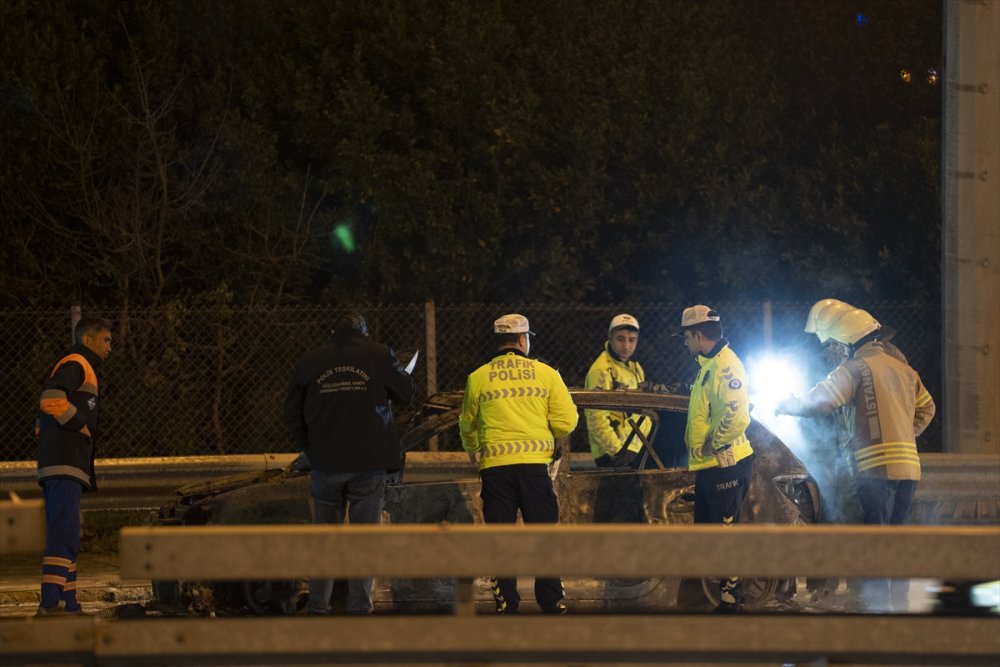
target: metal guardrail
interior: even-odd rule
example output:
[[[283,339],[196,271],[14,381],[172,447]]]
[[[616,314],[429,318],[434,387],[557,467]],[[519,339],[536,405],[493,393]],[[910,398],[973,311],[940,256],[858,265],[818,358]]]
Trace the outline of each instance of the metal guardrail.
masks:
[[[291,452],[253,455],[100,459],[96,462],[99,492],[83,495],[83,509],[157,508],[177,489],[185,485],[240,473],[249,473],[284,467],[295,458]],[[925,453],[921,455],[923,478],[918,487],[917,498],[925,500],[966,499],[989,523],[1000,523],[1000,455]],[[420,481],[475,474],[463,452],[412,452],[407,455],[406,481]],[[36,478],[36,464],[32,461],[0,462],[0,496],[12,491],[26,499],[41,497]],[[589,454],[573,453],[570,460],[572,469],[593,467]]]
[[[82,502],[83,509],[157,509],[176,490],[184,486],[241,473],[256,473],[285,467],[297,457],[293,452],[246,455],[97,459],[96,464],[99,492],[84,494]],[[452,478],[460,475],[475,476],[477,472],[463,452],[412,452],[407,454],[406,481],[415,481]],[[12,492],[23,498],[37,498],[41,495],[36,476],[36,463],[32,461],[0,462],[0,496]],[[593,467],[590,454],[571,454],[574,467]]]
[[[295,454],[279,453],[223,456],[165,457],[98,459],[95,463],[99,492],[84,494],[82,501],[83,509],[157,508],[177,489],[188,484],[240,473],[250,473],[282,468],[294,459]],[[15,492],[23,498],[34,498],[42,496],[36,478],[36,463],[32,461],[0,462],[0,493]]]
[[[0,500],[0,555],[19,553],[41,552],[44,548],[45,536],[45,513],[43,501],[36,499],[23,500],[15,493],[11,493],[9,500]]]
[[[876,577],[1000,579],[1000,529],[991,527],[845,526],[619,524],[503,525],[467,524],[393,524],[378,526],[282,525],[127,527],[121,530],[120,563],[123,578],[210,580],[285,579],[316,577],[479,577],[488,572],[495,576],[640,577],[708,577],[723,574],[750,577]]]
[[[756,575],[1000,577],[1000,532],[993,527],[693,526],[660,525],[442,526],[389,525],[385,526],[264,526],[123,528],[121,570],[127,576],[192,579],[257,577],[267,579],[309,576],[459,577],[457,615],[300,618],[222,618],[71,621],[57,629],[43,622],[0,620],[0,643],[12,664],[74,657],[100,664],[159,664],[163,665],[448,662],[567,663],[572,662],[805,663],[852,662],[856,664],[996,664],[1000,658],[1000,618],[789,614],[727,616],[676,614],[534,616],[507,617],[475,616],[470,600],[471,578],[486,572],[502,575],[625,576],[699,576],[724,573]]]
[[[518,665],[533,664],[594,664],[803,665],[997,665],[996,620],[988,618],[748,615],[723,617],[673,614],[633,616],[440,617],[434,616],[361,618],[343,617],[174,619],[123,621],[56,620],[16,625],[0,621],[0,645],[9,646],[4,665],[28,664],[147,665],[463,664]],[[31,644],[46,651],[26,660],[14,650]]]

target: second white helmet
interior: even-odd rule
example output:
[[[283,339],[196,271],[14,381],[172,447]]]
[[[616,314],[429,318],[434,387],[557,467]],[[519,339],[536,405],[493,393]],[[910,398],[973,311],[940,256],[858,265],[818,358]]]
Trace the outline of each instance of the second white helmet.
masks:
[[[865,310],[856,308],[845,302],[835,299],[825,299],[815,303],[811,309],[806,321],[805,332],[810,333],[815,333],[822,344],[831,339],[846,345],[852,345],[871,333],[881,328],[879,322]]]

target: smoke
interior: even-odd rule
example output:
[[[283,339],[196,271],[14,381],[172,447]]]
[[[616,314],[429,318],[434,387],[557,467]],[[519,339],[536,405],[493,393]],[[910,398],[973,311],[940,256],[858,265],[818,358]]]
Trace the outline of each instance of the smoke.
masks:
[[[862,524],[862,514],[849,464],[850,454],[844,447],[845,428],[837,422],[838,417],[803,418],[773,414],[777,403],[787,396],[805,393],[841,360],[818,348],[812,351],[798,347],[774,353],[764,353],[748,357],[746,367],[750,386],[751,414],[786,444],[808,469],[819,487],[823,514],[822,522],[840,524]],[[907,610],[911,613],[928,613],[938,606],[937,594],[942,582],[933,579],[892,580],[892,601],[871,593],[871,580],[857,579],[848,583],[837,598],[846,607],[856,605],[869,612],[885,613]],[[991,582],[974,591],[983,598],[971,604],[1000,611],[1000,583]],[[947,509],[936,508],[935,515],[922,517],[921,523],[954,523],[953,508],[947,503]],[[919,507],[928,513],[930,505],[925,503]]]
[[[841,446],[842,430],[837,427],[836,417],[804,418],[775,414],[775,408],[779,401],[791,395],[800,395],[808,391],[836,361],[821,353],[809,354],[796,350],[775,353],[765,353],[749,357],[747,361],[752,416],[784,442],[809,470],[819,487],[824,523],[862,523],[861,512],[847,458],[848,454]],[[831,604],[881,613],[893,611],[890,603],[871,593],[871,581],[859,579],[850,582]],[[918,582],[915,592],[927,589],[924,582]],[[892,583],[899,588],[901,581]],[[915,606],[926,608],[925,603]]]
[[[829,361],[820,354],[808,354],[799,348],[748,356],[747,371],[750,386],[751,414],[787,445],[792,452],[801,460],[816,480],[821,496],[825,523],[861,523],[860,509],[845,456],[838,441],[839,431],[834,417],[804,418],[773,414],[779,401],[791,395],[800,395],[806,392],[825,375]]]

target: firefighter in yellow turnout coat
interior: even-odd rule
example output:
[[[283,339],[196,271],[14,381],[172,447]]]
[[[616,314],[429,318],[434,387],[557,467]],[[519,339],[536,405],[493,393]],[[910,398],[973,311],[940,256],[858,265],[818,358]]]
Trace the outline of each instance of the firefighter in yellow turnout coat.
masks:
[[[824,416],[845,408],[853,418],[848,446],[852,454],[856,488],[864,524],[901,525],[909,522],[910,510],[921,472],[916,440],[935,415],[935,404],[916,371],[897,357],[887,353],[881,341],[881,324],[866,311],[832,299],[816,303],[807,319],[805,331],[816,334],[820,342],[839,349],[843,362],[805,395],[787,398],[776,407],[775,413],[807,417]],[[904,611],[908,609],[908,580],[866,579],[863,588],[866,606],[877,611]]]
[[[549,471],[555,451],[555,439],[570,434],[577,425],[578,413],[565,384],[557,371],[540,361],[528,358],[531,332],[526,317],[511,313],[495,320],[494,329],[498,351],[495,357],[468,376],[459,423],[462,445],[473,463],[479,465],[482,483],[481,494],[484,518],[487,523],[515,523],[519,510],[525,523],[558,523],[558,505]],[[560,578],[535,578],[535,599],[545,613],[565,613],[564,592]],[[492,582],[497,613],[516,613],[520,602],[515,578],[502,578]]]

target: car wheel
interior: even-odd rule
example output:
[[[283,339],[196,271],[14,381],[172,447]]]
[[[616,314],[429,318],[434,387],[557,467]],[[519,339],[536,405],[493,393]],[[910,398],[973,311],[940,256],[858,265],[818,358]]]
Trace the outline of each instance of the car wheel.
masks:
[[[257,615],[291,615],[304,608],[307,601],[308,589],[307,581],[302,580],[248,580],[239,582],[243,601],[250,610]]]
[[[742,607],[745,611],[756,611],[762,608],[766,603],[772,599],[779,585],[779,580],[775,578],[743,578],[745,598]],[[718,605],[720,601],[720,578],[708,577],[701,580],[703,593],[713,606]]]
[[[182,604],[182,599],[180,582],[174,581],[153,580],[151,583],[153,598],[164,604],[179,606]]]

